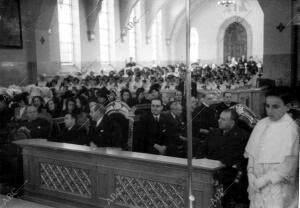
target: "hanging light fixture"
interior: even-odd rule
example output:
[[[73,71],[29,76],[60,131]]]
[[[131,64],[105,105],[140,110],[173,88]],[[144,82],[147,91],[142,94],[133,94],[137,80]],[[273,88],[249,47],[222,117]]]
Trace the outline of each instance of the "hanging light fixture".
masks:
[[[217,2],[218,6],[220,6],[228,7],[236,3],[234,0],[218,0],[218,4]]]

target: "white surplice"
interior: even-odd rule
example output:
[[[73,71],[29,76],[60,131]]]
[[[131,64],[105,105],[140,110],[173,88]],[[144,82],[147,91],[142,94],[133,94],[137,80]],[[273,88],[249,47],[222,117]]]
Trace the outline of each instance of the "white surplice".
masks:
[[[246,147],[245,156],[249,159],[248,164],[248,172],[252,171],[257,179],[263,177],[272,183],[270,183],[259,190],[255,190],[253,187],[249,186],[248,190],[250,202],[250,208],[292,208],[297,205],[298,195],[298,175],[299,153],[299,138],[298,127],[291,117],[286,113],[279,121],[271,121],[268,117],[263,119],[257,124],[252,133]],[[252,179],[249,177],[249,183],[250,185]]]

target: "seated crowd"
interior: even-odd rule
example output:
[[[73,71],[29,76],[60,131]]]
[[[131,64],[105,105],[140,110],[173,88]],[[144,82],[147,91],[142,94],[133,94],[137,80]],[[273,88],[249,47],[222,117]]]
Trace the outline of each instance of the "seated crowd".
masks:
[[[29,138],[46,138],[53,141],[66,142],[89,145],[94,144],[92,136],[93,127],[99,125],[99,115],[94,118],[93,111],[94,106],[106,108],[107,104],[118,99],[124,102],[136,116],[133,150],[143,152],[156,152],[141,146],[148,144],[141,141],[144,135],[140,136],[141,132],[145,132],[148,120],[145,116],[156,110],[158,115],[164,112],[170,113],[167,119],[171,126],[174,119],[178,122],[181,132],[177,135],[181,153],[170,151],[160,151],[156,148],[157,153],[173,156],[184,155],[184,139],[178,136],[184,134],[185,129],[179,125],[184,123],[185,101],[183,96],[185,72],[186,68],[184,64],[140,68],[133,66],[118,71],[110,71],[107,76],[102,70],[98,76],[92,72],[88,74],[80,74],[47,78],[41,76],[36,85],[30,85],[25,87],[13,86],[7,88],[1,88],[1,129],[6,129],[9,125],[9,133],[14,139]],[[198,93],[201,89],[214,90],[220,92],[244,86],[251,77],[258,72],[258,66],[246,67],[247,63],[243,65],[243,69],[239,64],[227,63],[221,66],[203,66],[194,62],[192,75],[193,125],[194,129],[193,136],[199,140],[195,139],[195,143],[199,143],[211,129],[218,127],[218,118],[222,111],[235,104],[230,101],[231,93],[224,93],[225,102],[209,107],[210,103],[214,101],[215,96],[211,94],[203,94],[199,101]],[[110,120],[114,125],[104,125],[110,130],[114,130],[114,135],[106,135],[115,137],[114,141],[119,141],[123,144],[115,144],[124,149],[128,148],[125,141],[121,141],[120,137],[124,137],[124,131],[118,133],[118,128],[126,128],[121,124],[108,119],[107,124]],[[154,99],[161,106],[156,109],[152,109]],[[168,135],[168,128],[164,134],[173,139],[174,135]],[[71,135],[70,138],[66,135],[69,131]],[[74,133],[74,141],[70,141]],[[242,86],[236,82],[243,82]],[[103,117],[105,113],[100,110]],[[171,134],[175,132],[170,129]],[[85,136],[87,139],[80,138]],[[70,130],[74,129],[75,133]],[[80,131],[77,135],[76,131]]]
[[[225,91],[232,88],[237,79],[245,82],[258,71],[243,70],[236,66],[225,65],[220,67],[202,67],[193,63],[192,105],[191,103],[192,120],[186,121],[185,110],[185,100],[183,95],[185,67],[184,65],[138,69],[138,68],[123,70],[116,72],[110,72],[108,76],[101,74],[96,76],[93,72],[87,75],[61,77],[57,76],[48,80],[41,78],[35,86],[20,87],[14,86],[7,89],[3,89],[0,98],[0,132],[7,132],[15,140],[30,138],[44,138],[50,141],[86,145],[93,147],[111,147],[138,152],[177,157],[187,158],[186,125],[190,122],[193,128],[193,158],[206,158],[221,161],[224,167],[217,178],[225,187],[235,180],[238,171],[244,171],[245,165],[243,154],[252,128],[245,128],[236,111],[231,108],[237,104],[231,100],[231,93]],[[128,120],[115,115],[106,115],[106,106],[113,101],[123,101],[135,117],[132,144],[129,144],[129,127]],[[211,89],[224,91],[222,95],[222,102],[216,103],[215,93],[197,93],[199,83],[204,85],[200,89]],[[243,181],[243,191],[239,191],[239,200],[247,200],[246,185]],[[231,199],[238,197],[228,193],[224,199],[224,204],[229,204]],[[173,96],[163,96],[167,92],[174,92]],[[215,86],[210,88],[209,84]],[[235,188],[239,190],[240,186]]]

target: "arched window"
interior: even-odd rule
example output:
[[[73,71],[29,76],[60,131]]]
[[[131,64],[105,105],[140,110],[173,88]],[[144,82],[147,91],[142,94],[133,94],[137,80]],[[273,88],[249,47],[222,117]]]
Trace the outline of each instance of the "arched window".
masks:
[[[245,28],[242,24],[238,22],[233,22],[235,23],[230,24],[226,30],[225,32],[223,45],[224,43],[224,61],[226,61],[228,56],[235,57],[237,61],[243,54],[247,57],[247,32]]]
[[[136,62],[137,58],[137,51],[138,41],[138,37],[140,33],[140,27],[139,20],[141,16],[141,10],[140,1],[139,1],[132,10],[129,19],[130,27],[128,31],[129,45],[129,54]]]
[[[57,1],[58,9],[59,34],[60,56],[60,60],[62,65],[72,65],[74,64],[75,54],[75,48],[78,49],[79,41],[79,26],[78,28],[79,22],[79,18],[75,18],[79,16],[78,0],[59,0]]]
[[[154,21],[153,22],[151,31],[152,33],[152,38],[151,42],[152,46],[152,60],[156,62],[157,64],[160,60],[159,61],[159,57],[161,57],[162,45],[162,17],[161,10],[160,10],[157,15]]]
[[[196,28],[192,27],[191,29],[190,40],[190,58],[191,62],[194,62],[198,60],[199,58],[199,39],[198,32]]]
[[[103,0],[102,5],[101,11],[99,15],[99,34],[100,40],[99,38],[100,46],[100,61],[102,64],[106,64],[111,63],[111,60],[113,60],[114,52],[114,0]]]

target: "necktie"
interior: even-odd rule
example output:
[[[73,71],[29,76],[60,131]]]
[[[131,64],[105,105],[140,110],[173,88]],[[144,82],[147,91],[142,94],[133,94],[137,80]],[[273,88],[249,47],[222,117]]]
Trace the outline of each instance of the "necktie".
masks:
[[[156,116],[154,116],[154,127],[153,131],[154,133],[155,141],[158,142],[159,141],[158,137],[159,139],[159,126],[158,117]]]
[[[159,120],[157,116],[155,118],[155,127],[158,134],[160,128],[159,125]]]

